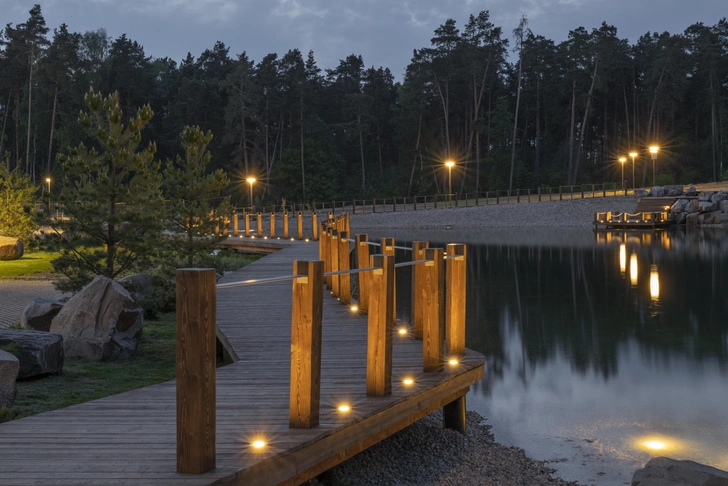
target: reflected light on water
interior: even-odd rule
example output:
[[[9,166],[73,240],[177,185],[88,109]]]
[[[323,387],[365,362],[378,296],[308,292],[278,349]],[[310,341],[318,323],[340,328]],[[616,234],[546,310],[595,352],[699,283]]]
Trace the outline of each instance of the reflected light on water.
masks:
[[[637,254],[632,252],[630,259],[630,279],[631,285],[636,286],[638,282],[638,267]]]
[[[659,283],[659,277],[656,265],[652,265],[650,275],[650,294],[653,300],[659,299],[660,288]]]
[[[648,441],[644,443],[645,446],[650,449],[659,450],[665,449],[666,447],[665,443],[661,441],[655,440],[651,440],[653,441]]]
[[[659,436],[639,437],[633,444],[639,449],[646,452],[655,454],[656,453],[660,454],[667,452],[674,453],[684,447],[680,440]]]
[[[626,246],[625,244],[621,244],[619,250],[619,259],[620,269],[623,275],[626,271]]]

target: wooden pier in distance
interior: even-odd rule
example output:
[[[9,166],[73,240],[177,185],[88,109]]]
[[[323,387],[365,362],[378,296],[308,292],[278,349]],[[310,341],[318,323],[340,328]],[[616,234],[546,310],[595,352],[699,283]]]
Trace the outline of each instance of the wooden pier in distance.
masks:
[[[319,395],[314,402],[309,383],[296,383],[305,404],[318,407],[317,425],[299,423],[292,427],[295,413],[306,419],[313,415],[303,409],[292,412],[292,356],[299,346],[306,347],[305,336],[294,347],[291,334],[308,330],[306,322],[292,324],[293,296],[316,277],[294,271],[294,262],[312,262],[319,259],[319,242],[297,241],[222,279],[217,285],[253,280],[267,283],[216,289],[217,331],[237,361],[215,371],[216,387],[203,383],[203,390],[194,387],[195,363],[180,363],[178,346],[178,376],[186,376],[182,383],[168,382],[10,422],[0,424],[0,484],[7,486],[34,484],[49,485],[256,485],[301,484],[440,408],[446,407],[446,420],[457,424],[459,411],[469,387],[483,377],[484,356],[463,347],[459,329],[445,329],[446,335],[426,345],[415,337],[412,326],[404,335],[390,327],[383,337],[391,342],[391,394],[367,394],[368,373],[373,372],[368,365],[367,339],[371,339],[370,316],[358,314],[325,289],[321,314]],[[430,301],[430,317],[424,316],[425,342],[439,320],[439,312]],[[423,372],[424,354],[439,353],[437,371]],[[442,340],[450,336],[448,351],[460,352],[454,365],[448,363]],[[180,460],[183,466],[215,467],[199,474],[180,473]],[[191,412],[184,408],[211,400],[215,407]],[[180,426],[191,442],[183,444],[182,457],[178,454]],[[176,407],[189,415],[190,423],[177,421]],[[198,336],[190,335],[190,341],[211,339],[209,329]],[[375,279],[366,279],[369,293],[377,292]],[[195,451],[193,442],[200,440],[209,448]],[[464,307],[464,301],[451,303],[453,313]],[[190,309],[178,309],[178,328],[181,313],[189,318]],[[195,357],[209,366],[209,353]],[[378,315],[392,316],[387,304]],[[354,244],[340,239],[340,250]],[[277,276],[298,276],[293,280],[276,280]],[[200,310],[195,319],[204,321],[206,313]],[[295,305],[306,305],[307,297],[303,296]],[[340,271],[338,262],[335,268],[325,268],[325,272]],[[370,300],[370,309],[382,305]],[[256,440],[265,445],[256,449]]]

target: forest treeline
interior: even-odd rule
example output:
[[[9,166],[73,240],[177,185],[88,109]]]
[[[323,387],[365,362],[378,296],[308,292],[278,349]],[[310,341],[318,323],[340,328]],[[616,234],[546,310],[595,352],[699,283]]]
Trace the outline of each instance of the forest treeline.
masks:
[[[211,168],[223,168],[233,180],[233,201],[246,201],[245,177],[254,176],[262,183],[256,187],[257,199],[274,202],[320,201],[345,198],[424,194],[446,191],[447,173],[442,162],[451,158],[457,164],[452,172],[453,191],[466,192],[567,184],[617,182],[621,176],[618,158],[636,150],[636,186],[652,185],[652,164],[646,146],[659,144],[657,183],[689,183],[723,179],[723,151],[728,143],[728,23],[724,18],[712,26],[696,23],[680,34],[646,33],[633,44],[618,36],[616,27],[605,24],[591,30],[581,27],[571,30],[566,41],[557,43],[529,30],[525,17],[512,33],[492,24],[487,10],[471,16],[462,27],[450,18],[435,30],[430,45],[416,49],[400,83],[388,68],[368,67],[360,55],[351,54],[332,69],[321,70],[313,53],[295,49],[253,60],[245,53],[234,54],[220,41],[196,57],[189,53],[179,64],[172,59],[147,56],[142,45],[124,35],[112,40],[103,28],[82,33],[71,32],[65,23],[50,31],[37,4],[24,24],[7,24],[0,37],[0,151],[10,170],[18,168],[40,182],[49,174],[59,175],[58,155],[88,139],[77,123],[85,92],[91,87],[104,95],[118,90],[124,115],[131,118],[147,102],[156,113],[144,133],[144,140],[157,142],[159,160],[173,159],[180,152],[179,135],[184,126],[197,126],[213,132]],[[631,159],[624,176],[631,183]]]

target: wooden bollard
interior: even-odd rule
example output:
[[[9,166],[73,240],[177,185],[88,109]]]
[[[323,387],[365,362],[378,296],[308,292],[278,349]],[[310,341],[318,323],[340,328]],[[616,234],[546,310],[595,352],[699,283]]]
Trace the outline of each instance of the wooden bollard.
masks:
[[[445,334],[446,347],[445,351],[448,357],[461,355],[465,353],[466,273],[466,246],[462,244],[447,244],[446,275],[446,307],[445,311],[446,319]]]
[[[284,239],[288,240],[289,238],[289,216],[287,211],[284,211],[283,216],[283,235]]]
[[[319,231],[318,220],[316,212],[314,211],[311,216],[312,218],[312,240],[314,241],[318,241],[319,239]]]
[[[299,211],[297,214],[297,239],[302,241],[303,237],[303,219],[302,212]]]
[[[290,380],[289,423],[290,428],[311,428],[319,425],[321,357],[323,298],[323,261],[294,261],[294,275],[300,275],[293,280],[292,301],[291,363]]]
[[[372,203],[372,213],[376,213],[376,199],[373,198]]]
[[[423,279],[424,277],[424,264],[412,265],[411,317],[410,322],[414,338],[418,339],[422,339],[424,305],[423,300],[424,294],[418,290],[424,285]],[[429,246],[429,242],[416,241],[412,243],[412,261],[425,260],[425,251]]]
[[[581,187],[581,197],[583,200],[585,196],[584,195],[585,191],[584,184],[582,184]]]
[[[232,215],[233,227],[233,236],[238,238],[239,234],[239,216],[237,212],[238,211],[234,211]]]
[[[394,238],[382,238],[380,241],[380,250],[381,254],[395,256],[396,251],[394,247],[395,246],[395,242]],[[396,325],[396,269],[395,272],[395,286],[393,290],[394,296],[394,300],[392,306],[392,320]]]
[[[216,274],[214,269],[177,269],[176,274],[176,369],[177,473],[201,474],[216,467]]]
[[[351,218],[350,214],[347,213],[345,216],[345,229],[350,236],[351,234]]]
[[[440,324],[442,299],[440,281],[443,270],[443,248],[427,248],[424,253],[427,261],[424,265],[423,271],[424,275],[422,280],[423,284],[418,291],[424,293],[422,297],[423,305],[423,371],[427,372],[440,371],[444,368],[442,328]]]
[[[270,238],[274,238],[275,236],[275,213],[271,211],[270,216],[270,223],[269,234]]]
[[[559,199],[560,201],[563,200],[563,187],[561,186],[559,186]]]
[[[246,237],[250,237],[250,216],[247,210],[244,214],[244,234]]]
[[[324,272],[327,273],[332,271],[331,256],[331,230],[327,227],[325,231],[322,232],[323,248],[323,255],[320,255],[320,257],[324,262]],[[327,289],[332,290],[332,276],[327,274],[324,278]]]
[[[348,235],[346,231],[339,232],[339,250],[338,254],[339,258],[339,271],[350,270],[350,257]],[[339,278],[340,303],[344,305],[350,305],[351,301],[351,293],[350,274],[341,274]]]
[[[263,236],[263,232],[262,213],[258,211],[257,216],[257,223],[256,234],[259,238]]]
[[[537,189],[538,198],[538,202],[541,202],[542,200],[542,196],[541,189],[540,185]]]
[[[358,272],[358,279],[359,294],[358,303],[358,311],[360,315],[364,315],[368,313],[368,296],[369,292],[368,287],[369,272]],[[366,234],[355,235],[355,243],[357,255],[357,269],[367,268],[369,262],[369,252],[368,235]]]
[[[331,262],[331,272],[339,272],[339,231],[336,229],[331,230],[330,258]],[[331,285],[332,295],[339,298],[340,290],[340,282],[339,275],[331,275],[332,282]]]
[[[394,303],[394,256],[377,254],[370,257],[370,267],[374,267],[369,276],[369,301],[367,355],[366,392],[367,396],[386,396],[391,394],[392,380],[392,341],[394,329],[394,322],[391,317]]]
[[[606,183],[607,182],[603,183],[603,197],[606,197]],[[626,196],[626,191],[625,194]]]

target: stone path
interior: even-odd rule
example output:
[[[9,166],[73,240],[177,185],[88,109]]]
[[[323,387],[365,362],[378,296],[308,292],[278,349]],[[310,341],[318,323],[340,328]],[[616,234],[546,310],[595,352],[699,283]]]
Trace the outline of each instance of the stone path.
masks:
[[[36,280],[0,280],[0,328],[4,328],[19,322],[25,307],[35,298],[41,297],[48,298],[55,298],[60,297],[64,294],[54,289],[53,282],[44,280],[40,281]]]

